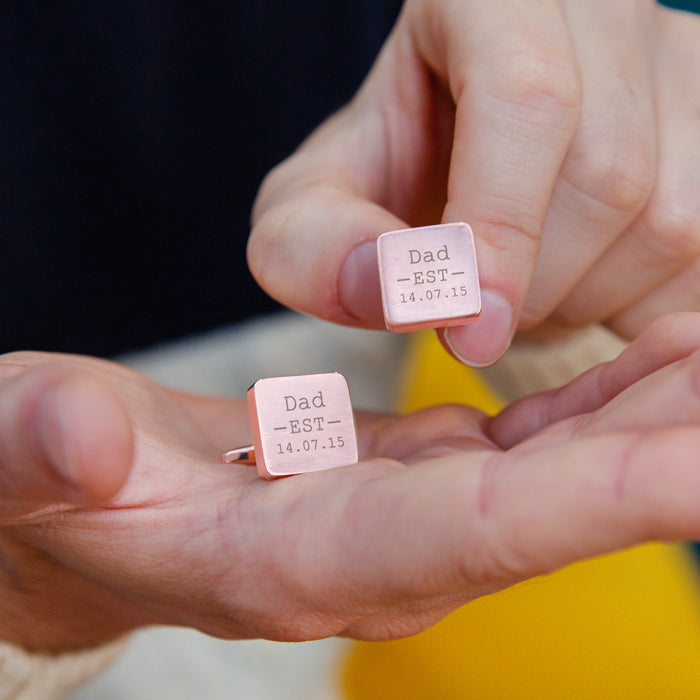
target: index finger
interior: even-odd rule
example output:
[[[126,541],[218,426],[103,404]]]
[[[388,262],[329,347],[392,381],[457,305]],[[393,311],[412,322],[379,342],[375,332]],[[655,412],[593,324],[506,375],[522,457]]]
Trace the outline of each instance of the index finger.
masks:
[[[254,276],[271,295],[293,308],[348,325],[382,326],[375,239],[385,231],[436,222],[441,213],[445,221],[466,221],[474,226],[480,269],[483,309],[478,323],[448,331],[447,339],[456,355],[474,365],[491,364],[505,349],[514,330],[537,256],[541,227],[554,183],[577,123],[580,99],[579,81],[564,20],[556,3],[548,0],[525,12],[502,0],[491,3],[410,2],[354,102],[318,129],[296,153],[267,177],[256,202],[247,259]],[[457,126],[453,130],[454,104],[457,110]]]
[[[581,103],[581,82],[565,20],[557,2],[509,3],[499,2],[454,3],[449,12],[439,12],[436,4],[424,3],[424,13],[436,15],[440,34],[416,31],[416,41],[437,72],[447,77],[456,106],[456,120],[444,221],[468,221],[474,229],[482,290],[482,314],[478,322],[445,330],[444,340],[459,359],[475,366],[491,364],[505,351],[514,332],[538,254],[542,226],[554,185],[577,125]]]

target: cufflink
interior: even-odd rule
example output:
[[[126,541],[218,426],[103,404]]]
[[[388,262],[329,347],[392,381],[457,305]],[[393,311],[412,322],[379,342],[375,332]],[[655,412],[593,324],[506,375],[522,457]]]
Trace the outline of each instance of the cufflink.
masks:
[[[380,235],[377,240],[377,251],[383,310],[387,329],[394,332],[402,332],[464,324],[476,320],[481,312],[481,300],[474,239],[471,227],[465,223],[444,224],[391,231]]]
[[[247,391],[247,398],[253,445],[235,448],[223,454],[221,459],[224,463],[255,465],[261,477],[270,478],[324,470],[356,463],[358,458],[356,433],[347,380],[339,372],[259,379]]]

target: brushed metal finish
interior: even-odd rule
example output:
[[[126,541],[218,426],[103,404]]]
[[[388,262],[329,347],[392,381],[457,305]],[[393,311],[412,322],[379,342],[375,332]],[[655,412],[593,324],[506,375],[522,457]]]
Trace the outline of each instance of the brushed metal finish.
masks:
[[[476,320],[481,312],[481,299],[473,231],[467,223],[451,223],[406,229],[384,233],[376,240],[384,317],[387,329],[394,332],[401,332],[463,324]]]
[[[256,463],[261,476],[274,477],[322,470],[355,463],[358,459],[356,433],[347,381],[339,372],[259,379],[249,390],[247,396]]]

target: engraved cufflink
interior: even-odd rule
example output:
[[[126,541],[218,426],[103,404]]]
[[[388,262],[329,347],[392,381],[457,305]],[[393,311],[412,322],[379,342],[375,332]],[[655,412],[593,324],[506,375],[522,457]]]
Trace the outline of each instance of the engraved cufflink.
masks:
[[[481,300],[473,231],[467,223],[450,223],[387,232],[377,238],[377,249],[383,309],[387,329],[396,332],[403,332],[463,324],[476,320],[481,312]]]
[[[347,382],[339,372],[259,379],[247,391],[247,397],[253,445],[233,449],[221,455],[224,463],[255,465],[261,477],[270,478],[323,470],[356,463],[358,459],[356,432]]]

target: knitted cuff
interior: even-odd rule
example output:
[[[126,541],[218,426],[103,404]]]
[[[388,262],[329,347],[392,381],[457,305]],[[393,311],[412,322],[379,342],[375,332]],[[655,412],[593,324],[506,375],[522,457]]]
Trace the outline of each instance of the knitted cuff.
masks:
[[[621,338],[600,325],[593,325],[579,330],[560,330],[552,329],[548,332],[518,336],[504,357],[495,365],[482,371],[487,381],[503,398],[510,402],[533,393],[561,386],[594,365],[613,359],[623,350],[626,344]]]
[[[70,691],[97,674],[112,662],[122,652],[129,638],[123,637],[114,641],[83,650],[62,653],[54,655],[31,653],[19,647],[0,640],[0,700],[52,700],[60,698]]]

